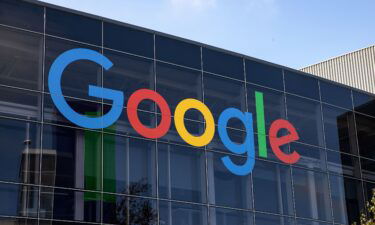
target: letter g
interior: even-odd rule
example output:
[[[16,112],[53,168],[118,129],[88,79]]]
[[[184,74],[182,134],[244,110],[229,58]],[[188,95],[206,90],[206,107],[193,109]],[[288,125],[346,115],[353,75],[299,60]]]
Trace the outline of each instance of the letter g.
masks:
[[[120,116],[123,108],[124,96],[122,92],[114,90],[103,88],[97,86],[89,85],[89,96],[111,100],[113,101],[113,105],[110,111],[101,117],[92,118],[75,112],[67,103],[63,96],[61,86],[61,78],[64,71],[67,66],[72,63],[79,60],[87,60],[92,61],[100,65],[107,70],[113,66],[112,62],[107,58],[101,54],[93,50],[77,48],[77,49],[68,50],[59,56],[52,65],[49,74],[48,83],[51,96],[54,103],[59,111],[71,122],[81,127],[93,129],[99,129],[107,127],[113,124]]]

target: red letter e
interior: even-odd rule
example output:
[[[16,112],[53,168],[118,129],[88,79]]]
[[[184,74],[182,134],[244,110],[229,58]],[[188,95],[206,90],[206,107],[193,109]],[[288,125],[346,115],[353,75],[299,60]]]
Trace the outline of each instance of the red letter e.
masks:
[[[269,138],[270,144],[275,155],[283,162],[288,164],[292,164],[296,163],[300,159],[300,155],[296,152],[294,151],[290,154],[285,154],[285,153],[281,151],[280,146],[284,145],[291,142],[298,140],[299,138],[298,134],[295,128],[289,121],[281,119],[278,119],[271,124],[269,132]],[[281,129],[287,129],[289,132],[289,134],[281,137],[276,136],[280,130]]]

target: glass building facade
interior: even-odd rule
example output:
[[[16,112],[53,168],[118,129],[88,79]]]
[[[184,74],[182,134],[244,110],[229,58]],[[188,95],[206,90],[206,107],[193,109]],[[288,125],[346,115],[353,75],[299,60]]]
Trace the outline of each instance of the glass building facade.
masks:
[[[33,1],[0,0],[0,224],[84,224],[243,225],[317,225],[350,224],[357,220],[375,184],[375,96],[291,69],[168,35]],[[173,112],[177,103],[186,98],[195,98],[205,103],[212,112],[216,122],[222,110],[232,107],[248,112],[255,112],[255,90],[264,93],[265,120],[267,131],[271,122],[279,118],[287,119],[293,123],[300,135],[299,141],[283,146],[285,152],[296,150],[301,156],[299,162],[292,165],[283,164],[269,148],[267,160],[256,155],[255,169],[249,176],[237,176],[229,172],[220,161],[224,155],[239,163],[246,160],[246,156],[231,153],[225,148],[217,134],[210,144],[201,148],[193,147],[185,143],[178,134],[173,124],[166,135],[156,140],[141,137],[132,127],[127,117],[125,108],[119,120],[110,127],[100,130],[83,129],[65,119],[52,102],[48,86],[48,73],[52,63],[62,53],[73,48],[85,48],[100,52],[115,64],[110,70],[103,70],[99,65],[88,61],[72,64],[65,70],[62,82],[63,93],[70,106],[79,113],[92,116],[104,114],[111,108],[111,102],[89,97],[88,84],[124,91],[126,101],[136,89],[145,88],[155,90],[166,99]],[[143,124],[154,128],[160,121],[160,110],[152,101],[145,101],[139,106],[138,114]],[[205,121],[197,110],[186,113],[185,124],[190,133],[199,135],[204,131]],[[231,119],[227,129],[231,140],[242,143],[246,134],[242,123]]]

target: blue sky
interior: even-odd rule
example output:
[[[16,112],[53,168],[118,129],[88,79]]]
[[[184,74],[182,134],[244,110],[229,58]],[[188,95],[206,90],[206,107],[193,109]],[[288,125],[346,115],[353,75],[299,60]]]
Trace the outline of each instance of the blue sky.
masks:
[[[144,27],[204,43],[244,54],[294,68],[299,68],[355,50],[375,44],[375,0],[360,0],[356,1],[350,0],[43,0],[47,2],[132,24]]]

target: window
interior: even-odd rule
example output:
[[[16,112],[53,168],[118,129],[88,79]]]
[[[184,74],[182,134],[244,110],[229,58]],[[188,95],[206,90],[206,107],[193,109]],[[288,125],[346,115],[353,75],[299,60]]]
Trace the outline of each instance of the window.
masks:
[[[201,70],[201,51],[199,46],[167,37],[156,35],[156,59],[181,65]]]
[[[140,139],[130,138],[112,135],[104,135],[103,161],[104,187],[104,191],[107,192],[135,195],[152,196],[156,196],[156,156],[155,142]]]
[[[327,169],[326,156],[326,150],[316,147],[295,142],[291,143],[290,144],[290,151],[296,151],[301,157],[299,161],[295,164],[294,165],[299,167],[303,167],[309,169],[324,171],[328,170]]]
[[[357,113],[358,112],[372,116],[375,116],[375,112],[374,108],[375,100],[374,96],[363,92],[353,91],[352,90],[353,96],[353,101],[354,109]]]
[[[137,90],[143,88],[154,90],[155,75],[154,74],[154,65],[152,60],[146,59],[112,51],[108,50],[104,50],[104,55],[110,59],[114,65],[108,70],[104,70],[103,79],[103,87],[123,92],[124,94],[124,105],[126,108],[126,104],[130,96]],[[142,101],[140,105],[139,104],[139,109],[150,111],[154,111],[154,106],[153,102],[149,101]],[[103,100],[107,103],[113,104],[110,100]]]
[[[207,207],[199,205],[188,204],[173,202],[159,201],[160,220],[158,224],[169,225],[208,225],[207,211]]]
[[[102,40],[102,25],[101,21],[97,20],[87,17],[76,14],[66,12],[50,8],[46,8],[46,33],[52,35],[62,37],[69,39],[101,46]]]
[[[1,27],[0,28],[0,35],[1,39],[0,44],[0,84],[36,90],[42,90],[42,75],[43,67],[42,69],[43,53],[43,40],[42,35]],[[0,6],[0,17],[2,15]],[[8,12],[4,14],[10,13]]]
[[[159,62],[156,65],[156,89],[159,94],[165,98],[171,110],[172,115],[175,109],[179,102],[187,98],[192,98],[202,100],[202,76],[200,71],[197,71],[180,67]],[[201,113],[196,110],[188,110],[184,118],[199,120],[201,117]]]
[[[306,99],[290,95],[287,95],[287,117],[290,122],[294,125],[299,135],[299,142],[301,142],[318,146],[324,146],[323,135],[322,119],[321,112],[321,107],[319,102],[313,101]]]
[[[212,207],[210,209],[210,224],[221,225],[253,225],[254,223],[253,213],[245,211],[235,210],[222,208]]]
[[[264,63],[257,62],[253,60],[246,60],[246,81],[251,83],[260,85],[272,88],[283,91],[284,89],[283,78],[282,69],[274,66],[268,65]]]
[[[65,220],[69,220],[91,222],[100,222],[101,214],[101,194],[93,192],[86,192],[70,190],[62,189],[42,187],[40,195],[41,200],[40,207],[41,209],[40,218],[48,219]]]
[[[205,158],[205,153],[203,150],[194,148],[180,146],[168,144],[158,143],[159,169],[159,195],[161,198],[165,198],[183,201],[197,202],[202,203],[207,201],[206,194]]]
[[[247,209],[252,209],[252,187],[251,176],[239,176],[235,175],[228,170],[224,165],[221,159],[222,157],[229,156],[233,163],[239,165],[243,165],[247,159],[246,157],[242,157],[222,154],[218,153],[208,152],[208,173],[209,195],[209,203],[218,206],[222,206],[234,208]]]
[[[302,73],[294,72],[285,70],[284,72],[285,80],[285,90],[286,92],[317,100],[320,100],[319,93],[319,86],[318,81],[317,79],[310,76],[308,76]]]
[[[328,83],[330,82],[319,81],[320,85],[321,97],[322,102],[325,102],[334,105],[342,107],[347,109],[352,110],[353,106],[352,103],[351,90],[347,88],[337,85],[339,84]]]
[[[332,173],[337,173],[335,174],[343,175],[360,178],[360,175],[359,160],[357,157],[338,152],[332,151],[327,150],[327,157],[328,171]]]
[[[358,155],[356,135],[355,130],[354,113],[350,110],[345,110],[324,104],[322,105],[325,134],[326,147],[330,149],[344,152]]]
[[[258,225],[294,225],[294,219],[287,217],[281,217],[279,216],[266,214],[256,213],[255,216],[255,224]]]
[[[5,181],[38,184],[39,182],[39,176],[40,140],[40,127],[37,123],[26,122],[14,120],[0,119],[0,142],[2,147],[0,153],[0,180]]]
[[[203,48],[202,52],[203,58],[203,67],[204,71],[213,73],[244,81],[244,70],[243,59],[240,57],[221,52],[207,48]]]
[[[286,166],[279,164],[257,160],[253,171],[254,195],[255,210],[259,211],[268,212],[287,215],[294,215],[292,189],[292,184],[290,168]]]
[[[41,173],[43,185],[76,188],[90,190],[100,190],[102,183],[102,163],[101,156],[102,152],[101,145],[101,134],[95,131],[83,130],[79,130],[68,128],[55,126],[45,125],[43,129],[42,169]]]
[[[30,30],[39,32],[43,32],[44,18],[44,8],[36,5],[24,2],[11,0],[2,0],[0,3],[0,23],[3,24]]]
[[[63,75],[61,79],[61,88],[64,95],[73,97],[86,99],[94,101],[100,101],[100,99],[88,95],[89,85],[101,86],[102,80],[101,71],[102,67],[97,63],[85,60],[83,62],[82,60],[73,63],[68,66],[64,71]],[[65,51],[77,48],[85,48],[100,52],[100,48],[93,48],[89,46],[72,42],[67,41],[55,38],[47,37],[46,40],[46,63],[45,67],[46,69],[45,86],[45,90],[49,92],[48,85],[48,75],[52,64],[56,59],[60,55]]]
[[[331,215],[331,206],[328,185],[328,180],[326,174],[302,169],[293,168],[292,172],[293,172],[294,187],[296,215],[300,217],[330,221],[332,220]]]
[[[375,151],[373,151],[375,144],[374,140],[375,136],[375,118],[366,116],[365,115],[355,114],[356,120],[357,135],[359,151],[360,155],[368,158],[375,159]]]
[[[152,58],[154,57],[154,41],[153,34],[136,29],[131,28],[110,23],[104,22],[104,47],[122,51],[138,55],[147,57]]]

